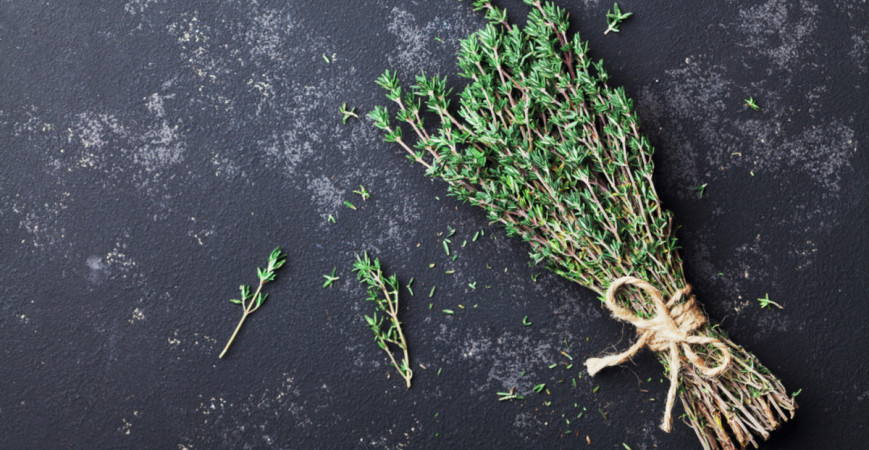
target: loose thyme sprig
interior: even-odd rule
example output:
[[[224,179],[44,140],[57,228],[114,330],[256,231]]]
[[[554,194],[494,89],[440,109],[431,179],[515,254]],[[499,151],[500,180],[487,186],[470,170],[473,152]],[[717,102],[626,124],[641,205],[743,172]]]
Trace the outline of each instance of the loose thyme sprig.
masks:
[[[356,108],[354,107],[347,109],[347,104],[343,103],[339,110],[342,115],[342,124],[346,124],[348,119],[351,117],[358,118],[358,116],[355,112]]]
[[[497,392],[498,400],[503,401],[524,400],[525,397],[517,393],[514,385],[508,392]]]
[[[409,90],[403,90],[395,73],[387,70],[377,81],[397,110],[393,117],[384,107],[376,107],[368,116],[385,134],[384,140],[401,145],[410,160],[425,167],[427,175],[445,180],[451,195],[485,209],[489,219],[504,225],[509,235],[518,236],[530,244],[533,262],[548,264],[549,269],[598,293],[602,297],[612,282],[628,275],[647,281],[668,298],[687,287],[677,242],[672,233],[672,214],[663,209],[653,182],[653,150],[648,139],[639,133],[639,120],[623,88],[611,88],[602,61],[591,61],[587,44],[577,35],[567,37],[568,15],[560,8],[534,0],[524,0],[533,7],[524,28],[508,23],[506,13],[486,0],[476,0],[474,8],[483,11],[490,24],[460,42],[458,61],[461,76],[468,79],[467,86],[453,99],[445,78],[418,75]],[[777,378],[752,355],[729,340],[716,324],[706,323],[694,333],[716,339],[728,347],[732,363],[717,378],[705,378],[683,357],[679,374],[680,392],[689,422],[706,448],[727,448],[751,445],[792,416],[796,405]],[[619,301],[647,320],[657,314],[653,301],[634,289],[620,292]],[[709,345],[694,345],[693,351],[713,366],[722,356]],[[421,120],[424,110],[434,116],[437,125],[426,128]],[[661,352],[658,358],[669,371],[668,357]]]
[[[353,193],[355,193],[361,196],[363,200],[363,201],[367,201],[368,198],[370,198],[370,193],[363,185],[359,185],[359,189],[353,191]]]
[[[386,352],[392,364],[405,381],[408,389],[410,388],[413,373],[409,366],[409,356],[407,344],[398,316],[399,310],[399,284],[395,273],[389,277],[383,276],[378,258],[371,261],[366,251],[362,256],[357,256],[356,261],[353,265],[353,271],[357,272],[357,276],[361,283],[367,286],[368,300],[374,303],[376,310],[372,316],[364,315],[367,324],[374,333],[378,346]],[[396,356],[398,348],[403,354],[399,362]],[[378,317],[377,311],[381,311],[382,315]]]
[[[780,309],[784,309],[785,308],[778,303],[770,299],[768,292],[767,294],[766,292],[765,297],[757,299],[762,309],[763,308],[769,308],[772,306],[774,306]]]
[[[276,247],[269,256],[267,265],[265,269],[257,268],[257,273],[259,280],[259,284],[254,294],[250,296],[250,287],[244,284],[239,286],[240,292],[240,299],[230,299],[230,302],[243,306],[243,314],[236,328],[219,357],[222,359],[229,349],[246,318],[260,307],[267,298],[269,294],[261,292],[264,285],[269,282],[275,280],[275,270],[281,267],[285,264],[287,255],[282,253],[279,247]]]
[[[323,288],[332,287],[334,282],[340,279],[340,277],[336,276],[337,267],[333,267],[331,274],[324,274],[323,277],[325,280],[322,286]]]
[[[622,13],[620,10],[618,3],[614,3],[613,10],[607,12],[607,19],[608,27],[604,34],[608,34],[610,31],[618,33],[620,31],[618,27],[619,27],[621,23],[633,14],[632,12]]]

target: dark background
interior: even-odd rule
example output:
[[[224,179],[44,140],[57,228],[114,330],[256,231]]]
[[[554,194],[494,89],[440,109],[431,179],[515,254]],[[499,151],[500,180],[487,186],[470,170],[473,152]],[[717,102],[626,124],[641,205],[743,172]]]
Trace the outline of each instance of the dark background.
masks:
[[[338,108],[344,102],[363,113],[386,101],[373,81],[384,68],[395,68],[407,82],[418,70],[454,76],[457,40],[485,24],[467,1],[193,2],[143,0],[122,2],[0,1],[0,434],[3,448],[139,448],[586,447],[586,436],[598,448],[699,448],[691,429],[679,424],[669,436],[658,429],[666,388],[660,366],[647,351],[630,364],[572,384],[584,358],[629,345],[632,328],[608,318],[592,293],[528,263],[526,246],[487,223],[482,211],[446,197],[443,183],[429,180],[364,119],[341,124]],[[797,416],[763,448],[853,448],[868,439],[867,329],[867,91],[869,6],[858,0],[704,2],[625,1],[620,6],[635,13],[618,34],[603,35],[608,2],[561,0],[597,58],[604,58],[615,84],[625,86],[656,149],[657,185],[666,207],[674,210],[689,279],[708,313],[782,378],[789,391],[801,390]],[[410,391],[391,371],[361,317],[372,308],[350,270],[354,254],[367,250],[404,282],[414,277],[415,297],[405,294],[403,315],[416,376]],[[241,314],[229,301],[240,283],[250,283],[276,244],[290,253],[264,307],[249,319],[225,361],[217,358]],[[440,241],[450,226],[458,230],[452,238],[456,261],[445,256]],[[498,403],[496,393],[514,386],[527,400]],[[514,1],[504,3],[514,21],[523,21],[527,7]],[[760,309],[756,299],[767,293],[785,309]],[[333,266],[341,278],[332,289],[320,288]],[[353,191],[362,183],[373,193],[365,203]],[[762,106],[758,113],[742,105],[750,95]],[[530,391],[537,383],[547,383],[549,395]],[[475,243],[469,240],[481,228],[487,233]],[[693,187],[708,184],[703,198]]]

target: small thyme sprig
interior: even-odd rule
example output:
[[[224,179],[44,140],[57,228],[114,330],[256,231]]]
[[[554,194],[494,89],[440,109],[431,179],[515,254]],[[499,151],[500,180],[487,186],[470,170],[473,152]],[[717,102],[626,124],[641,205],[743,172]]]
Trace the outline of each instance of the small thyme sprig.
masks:
[[[358,190],[351,191],[361,196],[363,200],[363,201],[367,201],[368,198],[370,198],[370,192],[362,185],[360,185]]]
[[[348,119],[351,117],[358,118],[358,116],[355,112],[356,108],[354,107],[347,109],[347,104],[343,103],[339,110],[342,115],[342,124],[346,124]]]
[[[336,267],[332,270],[331,274],[324,274],[323,277],[326,281],[324,282],[322,286],[323,288],[332,287],[334,282],[341,278],[337,276],[335,276],[337,268]]]
[[[769,294],[767,293],[766,292],[765,297],[757,299],[762,309],[763,308],[769,308],[772,306],[774,306],[780,309],[784,309],[784,307],[769,298]]]
[[[287,255],[282,253],[279,247],[276,247],[269,256],[266,268],[264,269],[257,268],[257,273],[259,280],[259,284],[254,294],[250,296],[250,287],[244,284],[239,286],[241,297],[240,299],[230,299],[230,302],[243,306],[243,315],[224,349],[218,357],[222,359],[229,349],[241,327],[248,315],[259,309],[269,295],[261,292],[264,285],[269,282],[275,280],[275,271],[285,264]]]
[[[516,389],[514,385],[508,392],[497,392],[499,402],[500,401],[507,401],[520,400],[524,400],[524,396],[520,395],[521,394],[516,393]]]
[[[386,352],[393,366],[406,382],[407,389],[411,387],[411,381],[413,373],[410,368],[408,346],[398,317],[399,311],[399,283],[395,274],[385,278],[378,259],[371,260],[366,252],[361,256],[357,255],[353,268],[360,282],[367,286],[368,301],[374,302],[376,310],[372,316],[364,315],[365,321],[375,335],[375,340],[380,348]],[[396,356],[397,350],[401,350],[403,355],[399,361]],[[383,314],[378,318],[377,310]]]
[[[621,23],[633,14],[632,12],[621,13],[618,3],[614,3],[613,10],[608,12],[606,16],[607,18],[608,27],[604,34],[608,34],[610,31],[618,33],[620,31],[618,27],[619,27]]]

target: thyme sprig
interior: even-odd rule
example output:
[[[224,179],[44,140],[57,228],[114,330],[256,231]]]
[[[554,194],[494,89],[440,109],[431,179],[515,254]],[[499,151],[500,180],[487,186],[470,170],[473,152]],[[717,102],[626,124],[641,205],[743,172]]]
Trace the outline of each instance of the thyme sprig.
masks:
[[[486,0],[476,0],[473,7],[484,13],[490,24],[461,41],[457,60],[461,75],[469,82],[455,98],[443,77],[417,75],[411,88],[403,90],[396,74],[388,69],[376,81],[397,110],[393,116],[385,107],[377,107],[367,115],[385,134],[384,140],[401,146],[411,161],[425,167],[427,175],[447,181],[450,195],[485,209],[488,219],[504,226],[509,235],[518,236],[531,245],[530,256],[535,263],[546,263],[549,269],[598,293],[602,297],[612,281],[628,275],[648,281],[668,298],[687,286],[673,230],[671,213],[663,209],[653,182],[653,147],[639,131],[639,120],[623,88],[610,86],[603,62],[590,60],[587,43],[566,33],[569,24],[565,11],[547,2],[524,0],[533,7],[523,28],[509,23],[505,11]],[[733,361],[725,372],[712,380],[703,377],[683,359],[680,392],[689,422],[706,448],[754,445],[756,436],[766,439],[797,408],[780,383],[754,356],[730,341],[715,323],[708,323],[694,333],[715,338],[729,346]],[[657,315],[652,302],[637,290],[624,290],[618,297],[643,318]],[[710,347],[701,345],[692,350],[713,363],[721,356]],[[425,127],[422,118],[425,113],[435,116],[435,127]],[[659,360],[667,367],[667,357],[659,353]]]
[[[771,306],[774,306],[780,309],[784,309],[785,308],[778,303],[770,299],[768,293],[766,293],[764,298],[758,298],[757,300],[762,308],[771,308]]]
[[[332,287],[335,281],[339,280],[341,278],[338,276],[336,276],[337,267],[333,267],[331,274],[324,274],[322,275],[325,280],[321,288],[325,288]]]
[[[619,7],[618,3],[614,3],[612,11],[608,11],[606,16],[607,18],[608,27],[604,34],[608,34],[610,31],[618,33],[620,24],[634,13],[630,12],[622,13]]]
[[[407,342],[398,317],[399,309],[399,283],[395,274],[388,277],[384,276],[378,259],[371,260],[366,252],[361,256],[357,255],[353,268],[360,282],[367,286],[368,301],[374,302],[376,310],[372,316],[364,315],[365,321],[374,334],[377,345],[387,353],[392,365],[405,380],[407,388],[411,388],[411,381],[413,373],[410,367]],[[401,350],[400,360],[396,355]],[[383,315],[378,317],[377,310]]]
[[[355,118],[359,117],[355,111],[357,109],[354,107],[348,109],[346,103],[343,103],[339,110],[342,115],[342,124],[346,124],[348,119],[351,117]]]
[[[370,193],[363,185],[359,185],[359,189],[352,191],[354,193],[360,195],[363,200],[363,201],[367,201],[368,198],[370,198]]]
[[[505,392],[496,392],[499,401],[504,401],[523,400],[526,398],[516,392],[516,388],[514,385],[509,391]]]
[[[285,264],[287,255],[282,253],[279,247],[276,247],[269,256],[266,268],[264,269],[257,268],[257,273],[259,281],[258,287],[253,295],[250,294],[250,286],[244,284],[239,286],[240,294],[240,299],[230,299],[230,302],[243,306],[243,314],[238,324],[226,345],[224,349],[218,357],[222,359],[229,349],[246,318],[252,313],[260,308],[269,295],[266,293],[262,293],[262,289],[265,284],[275,279],[275,271]]]

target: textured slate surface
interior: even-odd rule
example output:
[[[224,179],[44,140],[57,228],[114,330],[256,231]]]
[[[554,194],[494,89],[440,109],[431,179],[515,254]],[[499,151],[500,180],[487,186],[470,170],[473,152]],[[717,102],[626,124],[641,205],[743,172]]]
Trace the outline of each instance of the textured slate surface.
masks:
[[[583,358],[629,342],[633,330],[607,318],[592,294],[571,283],[527,265],[526,247],[487,224],[481,211],[446,198],[443,184],[428,180],[364,120],[342,126],[337,109],[344,101],[364,112],[385,101],[372,81],[384,68],[453,75],[457,40],[484,24],[465,1],[191,2],[141,0],[125,2],[0,1],[0,342],[0,447],[300,448],[319,447],[586,447],[586,435],[598,448],[694,448],[697,440],[684,425],[668,436],[657,429],[666,388],[658,365],[647,352],[631,365],[571,384]],[[607,3],[590,0],[561,2],[618,84],[625,85],[657,150],[657,184],[667,207],[675,211],[689,277],[709,313],[801,395],[799,415],[764,448],[845,448],[868,439],[866,330],[867,90],[869,13],[865,1],[625,2],[623,8],[636,13],[617,35],[603,35]],[[349,269],[354,255],[366,249],[405,281],[414,276],[416,297],[405,296],[404,316],[417,378],[408,392],[388,369],[360,316],[369,308]],[[226,360],[216,359],[241,312],[227,301],[277,244],[291,254],[263,309],[250,318]],[[515,386],[528,400],[499,404],[494,393]],[[439,238],[452,225],[456,261],[445,257]],[[337,266],[341,278],[332,289],[321,289],[322,275]],[[768,292],[785,310],[760,310],[756,300]],[[526,7],[505,1],[514,21],[523,19]],[[373,193],[366,203],[351,192],[362,183]],[[462,249],[458,244],[482,228],[486,235]],[[756,97],[762,111],[745,109],[742,98]],[[551,395],[532,394],[536,383],[547,383]],[[691,187],[709,183],[702,200]],[[570,371],[562,349],[576,358]],[[355,212],[342,206],[344,199],[360,206]]]

